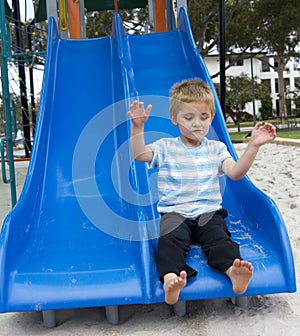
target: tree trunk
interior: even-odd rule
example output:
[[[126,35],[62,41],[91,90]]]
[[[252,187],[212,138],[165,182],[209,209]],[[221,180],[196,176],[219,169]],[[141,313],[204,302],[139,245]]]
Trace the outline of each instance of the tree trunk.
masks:
[[[285,64],[278,59],[278,67],[276,68],[278,76],[278,83],[279,103],[279,116],[281,117],[282,121],[283,123],[287,115],[286,110],[285,91],[285,85],[283,73],[285,65]]]

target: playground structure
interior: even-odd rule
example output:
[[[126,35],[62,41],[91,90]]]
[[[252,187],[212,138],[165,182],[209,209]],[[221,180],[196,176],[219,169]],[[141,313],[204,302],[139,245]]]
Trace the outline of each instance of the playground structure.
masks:
[[[147,125],[146,135],[152,139],[163,135],[176,136],[177,132],[170,122],[168,115],[168,93],[172,84],[186,78],[199,77],[208,82],[215,93],[210,77],[193,41],[186,11],[182,9],[178,18],[178,27],[172,31],[138,36],[125,34],[119,15],[115,15],[111,36],[99,39],[64,40],[60,38],[54,20],[50,19],[46,64],[37,130],[29,168],[23,191],[18,202],[3,224],[0,243],[0,311],[43,311],[46,324],[55,325],[53,311],[59,309],[106,306],[109,320],[114,323],[118,321],[117,306],[127,304],[149,304],[164,301],[162,286],[158,278],[154,262],[159,228],[159,218],[155,208],[155,175],[148,172],[144,164],[133,162],[130,156],[128,143],[130,128],[127,112],[131,100],[137,98],[153,104],[153,113]],[[224,206],[229,212],[228,225],[241,247],[241,251],[254,266],[255,273],[247,291],[240,299],[249,296],[296,291],[293,257],[284,222],[277,207],[271,199],[259,190],[246,177],[239,181],[220,181],[224,187]],[[180,301],[236,297],[227,278],[209,268],[199,248],[194,246],[188,256],[188,263],[199,272],[181,292]],[[216,94],[217,111],[209,137],[219,139],[225,143],[232,155],[236,156],[226,128]],[[82,67],[82,59],[90,60]],[[68,123],[72,116],[72,128]]]
[[[1,92],[0,97],[2,102],[0,131],[1,135],[1,157],[2,179],[4,183],[10,184],[11,190],[11,202],[13,207],[16,202],[16,193],[14,169],[14,159],[13,146],[17,140],[24,146],[24,154],[23,159],[29,159],[31,153],[32,141],[34,137],[36,122],[37,101],[35,91],[34,78],[45,64],[45,51],[38,51],[38,42],[45,38],[46,32],[40,28],[31,20],[21,20],[19,4],[18,1],[13,0],[14,10],[12,11],[6,1],[1,3],[0,13],[1,29],[1,41],[0,56],[1,72],[0,76],[1,82]],[[5,161],[8,161],[9,177],[7,177]],[[16,137],[21,134],[21,139]]]
[[[12,8],[9,7],[7,0],[1,6],[0,16],[1,20],[1,46],[0,50],[1,62],[1,73],[0,77],[2,85],[2,102],[0,132],[0,138],[2,169],[2,179],[4,183],[10,183],[12,206],[16,204],[16,188],[15,183],[13,146],[16,139],[17,131],[22,132],[24,148],[24,157],[29,160],[31,153],[31,148],[35,133],[37,104],[35,95],[34,72],[37,68],[41,74],[40,64],[43,69],[45,62],[45,50],[39,50],[39,40],[47,34],[38,25],[52,16],[56,21],[60,37],[66,39],[85,38],[85,11],[95,11],[143,8],[149,8],[149,21],[152,25],[147,28],[157,32],[169,30],[174,27],[173,1],[144,0],[118,1],[109,0],[105,1],[85,0],[41,0],[34,7],[34,18],[26,16],[28,11],[26,6],[25,20],[21,18],[19,0],[12,0]],[[22,110],[22,118],[16,118],[16,110]],[[17,95],[20,97],[20,106],[16,106]],[[7,175],[5,161],[8,162],[9,178]],[[185,0],[179,0],[178,4],[185,4]],[[34,5],[36,0],[32,0]]]

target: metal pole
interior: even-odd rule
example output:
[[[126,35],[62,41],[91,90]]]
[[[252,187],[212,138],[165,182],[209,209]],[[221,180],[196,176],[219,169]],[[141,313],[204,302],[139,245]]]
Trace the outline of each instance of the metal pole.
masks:
[[[1,36],[2,46],[1,50],[2,54],[1,71],[2,72],[3,100],[3,105],[5,110],[6,126],[6,144],[7,156],[9,164],[9,169],[10,177],[8,181],[3,181],[6,183],[10,183],[11,198],[12,208],[16,203],[16,192],[15,173],[13,153],[12,132],[11,124],[10,105],[9,89],[8,78],[8,63],[6,41],[7,41],[6,37],[5,16],[5,12],[4,1],[0,1],[0,22]],[[2,161],[2,167],[5,169],[4,163]],[[6,171],[2,171],[4,177]]]
[[[165,0],[166,16],[166,26],[167,31],[170,31],[174,29],[172,22],[173,22],[172,17],[173,15],[174,17],[173,11],[173,7],[172,0]]]
[[[81,36],[82,38],[86,38],[86,31],[85,14],[85,7],[84,0],[80,0],[79,4],[80,10],[79,8],[80,14],[80,22]]]
[[[225,7],[224,0],[219,0],[219,21],[220,41],[219,45],[220,55],[220,103],[224,118],[225,122],[226,121],[225,92],[226,92],[225,81]]]
[[[26,90],[26,77],[24,63],[24,56],[20,56],[18,59],[18,66],[20,86],[21,101],[22,109],[22,119],[23,123],[24,137],[25,157],[29,158],[31,153],[31,138],[30,125],[30,121],[28,113],[28,104]],[[16,37],[18,49],[22,52],[24,52],[23,45],[21,28],[20,15],[20,9],[18,0],[12,0],[14,11],[15,27]]]
[[[153,31],[155,27],[155,11],[154,0],[148,0],[149,17],[150,27],[150,31]]]
[[[177,9],[176,7],[177,17],[179,14],[180,8],[183,7],[187,9],[187,0],[177,0],[176,3]]]
[[[252,88],[251,86],[252,92],[252,96],[253,112],[253,122],[255,126],[256,123],[256,114],[255,97],[254,80],[253,67],[253,63],[252,50],[251,52],[251,80]]]
[[[34,139],[35,134],[36,122],[36,111],[35,106],[34,89],[34,85],[33,66],[33,58],[31,55],[30,58],[29,72],[30,88],[30,92],[31,110],[32,130],[32,135]],[[29,51],[31,52],[32,50],[32,35],[31,28],[28,24],[26,27],[27,46]]]
[[[50,0],[46,0],[47,20],[48,19],[49,21],[49,17],[53,17],[57,25],[58,27],[59,25],[58,14],[57,5],[57,1]]]

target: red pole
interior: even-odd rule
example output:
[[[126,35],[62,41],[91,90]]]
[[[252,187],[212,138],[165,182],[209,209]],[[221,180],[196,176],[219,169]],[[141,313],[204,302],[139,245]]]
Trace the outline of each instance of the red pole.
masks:
[[[81,38],[80,16],[80,10],[79,1],[81,0],[68,0],[68,21],[70,38],[72,39]]]
[[[118,12],[119,11],[118,0],[114,0],[114,8],[115,12]]]
[[[166,22],[166,12],[165,1],[163,0],[155,0],[154,7],[155,5],[155,20],[156,24],[155,31],[158,32],[165,32],[167,31]]]

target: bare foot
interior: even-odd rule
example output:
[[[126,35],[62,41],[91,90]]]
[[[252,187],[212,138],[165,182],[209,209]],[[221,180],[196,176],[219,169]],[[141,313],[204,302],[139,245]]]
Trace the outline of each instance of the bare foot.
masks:
[[[232,283],[233,291],[237,294],[242,294],[246,291],[253,274],[253,267],[251,263],[250,262],[238,259],[235,259],[232,266],[225,272],[230,279]]]
[[[177,303],[180,292],[182,288],[186,285],[187,279],[187,274],[185,271],[181,271],[180,276],[175,275],[177,274],[172,273],[166,274],[164,277],[164,286],[163,286],[165,293],[165,302],[171,305]]]

